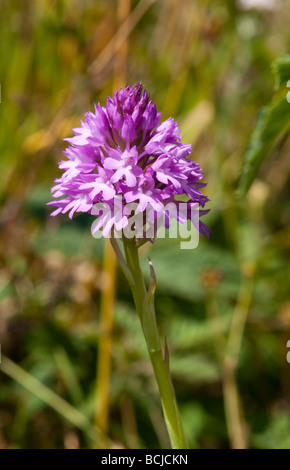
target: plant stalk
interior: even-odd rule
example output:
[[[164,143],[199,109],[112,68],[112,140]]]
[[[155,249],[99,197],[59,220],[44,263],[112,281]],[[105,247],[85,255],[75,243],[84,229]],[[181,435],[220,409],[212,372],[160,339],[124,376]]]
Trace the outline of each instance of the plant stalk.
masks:
[[[147,292],[140,265],[137,245],[135,238],[131,239],[123,237],[124,250],[126,263],[132,276],[128,279],[132,292],[137,312],[139,316],[143,332],[145,337],[148,350],[153,369],[158,385],[165,421],[171,443],[172,449],[186,449],[188,448],[183,429],[169,369],[169,361],[167,347],[165,349],[165,358],[163,358],[160,339],[157,326],[154,305],[155,278],[153,275],[154,271],[152,266],[150,287]]]

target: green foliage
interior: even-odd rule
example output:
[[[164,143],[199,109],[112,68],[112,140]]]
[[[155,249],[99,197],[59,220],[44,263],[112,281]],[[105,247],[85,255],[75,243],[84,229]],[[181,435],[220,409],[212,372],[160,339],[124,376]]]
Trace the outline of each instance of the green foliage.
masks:
[[[255,127],[249,145],[248,149],[245,155],[240,183],[240,189],[243,196],[250,187],[262,163],[280,135],[286,134],[285,138],[287,138],[290,127],[290,104],[287,99],[285,90],[286,84],[290,79],[290,56],[286,56],[279,59],[273,64],[273,68],[275,75],[275,86],[278,91],[270,104],[260,110]],[[284,138],[281,142],[284,143]]]
[[[282,412],[283,411],[278,411],[271,417],[269,425],[265,431],[253,435],[253,443],[254,447],[258,448],[269,449],[289,449],[290,445],[290,434],[289,417]]]
[[[283,87],[286,87],[288,82],[289,82],[290,70],[290,55],[286,55],[288,56],[283,56],[278,58],[273,64],[273,69],[275,77],[275,89],[279,89]]]

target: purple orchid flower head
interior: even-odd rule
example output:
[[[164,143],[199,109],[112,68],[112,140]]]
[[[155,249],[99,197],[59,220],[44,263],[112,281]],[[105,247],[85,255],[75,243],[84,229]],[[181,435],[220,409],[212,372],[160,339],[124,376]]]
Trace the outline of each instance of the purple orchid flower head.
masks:
[[[68,212],[71,219],[75,212],[86,212],[94,214],[94,206],[98,203],[113,206],[116,200],[122,206],[133,202],[137,204],[136,213],[143,213],[148,207],[153,208],[157,217],[164,212],[164,206],[169,203],[179,204],[180,195],[185,195],[189,215],[192,204],[198,204],[200,217],[210,211],[203,209],[208,199],[200,190],[207,184],[201,182],[203,174],[199,165],[188,157],[191,152],[191,145],[183,144],[180,139],[180,132],[174,118],[169,118],[160,124],[161,113],[157,112],[156,106],[150,99],[143,85],[139,84],[116,91],[113,98],[108,97],[106,106],[95,105],[95,113],[87,112],[80,128],[73,129],[75,135],[67,139],[69,147],[63,152],[67,159],[59,163],[59,168],[65,171],[61,178],[55,180],[56,185],[51,189],[55,200],[47,204],[58,207],[51,215]],[[126,210],[121,217],[100,216],[96,225],[97,229],[103,228],[103,233],[108,233],[112,227],[118,230],[125,228],[132,214]],[[210,230],[200,219],[198,230],[205,236],[209,236]],[[168,221],[163,223],[168,226]]]

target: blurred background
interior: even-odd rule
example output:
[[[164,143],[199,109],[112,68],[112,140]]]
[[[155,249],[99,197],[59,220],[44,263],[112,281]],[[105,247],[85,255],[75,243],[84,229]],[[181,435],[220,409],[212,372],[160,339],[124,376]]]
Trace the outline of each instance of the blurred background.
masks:
[[[190,448],[290,448],[290,365],[287,361],[287,342],[290,338],[290,270],[289,139],[284,138],[263,163],[247,195],[243,198],[237,198],[237,186],[244,156],[260,109],[273,98],[274,79],[270,63],[289,52],[290,14],[289,1],[128,0],[0,0],[1,38],[0,219],[1,236],[0,257],[0,338],[2,357],[0,368],[0,448],[149,448],[168,447],[169,443],[163,421],[157,390],[140,327],[128,286],[107,244],[91,237],[92,216],[79,214],[71,222],[66,215],[50,218],[51,208],[46,206],[54,178],[61,176],[57,164],[66,145],[62,139],[71,135],[86,111],[93,110],[93,102],[103,104],[116,88],[142,81],[165,119],[173,115],[178,121],[184,142],[193,144],[192,157],[204,170],[211,211],[203,220],[214,230],[209,240],[201,239],[196,250],[180,250],[180,240],[166,239],[142,248],[144,271],[148,277],[147,256],[153,260],[157,278],[156,311],[161,335],[168,343],[172,376]]]

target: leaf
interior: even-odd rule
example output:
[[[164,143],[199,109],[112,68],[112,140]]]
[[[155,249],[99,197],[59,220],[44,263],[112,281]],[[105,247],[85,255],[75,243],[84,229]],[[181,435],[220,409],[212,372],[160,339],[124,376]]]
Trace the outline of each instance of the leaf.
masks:
[[[286,56],[278,59],[273,65],[273,69],[275,74],[275,87],[277,91],[271,103],[267,106],[261,109],[244,158],[241,177],[239,185],[240,194],[245,195],[250,187],[257,173],[260,166],[280,135],[287,133],[290,128],[290,104],[288,103],[284,88],[290,77],[290,56]]]
[[[68,257],[73,257],[85,250],[93,257],[100,258],[102,253],[104,242],[103,238],[96,241],[91,235],[90,228],[90,220],[85,216],[88,214],[82,214],[73,220],[68,222],[65,222],[57,227],[52,229],[50,228],[35,234],[32,243],[34,250],[38,253],[43,253],[52,250],[56,250]],[[85,227],[82,226],[82,219],[86,222],[89,221]]]
[[[277,411],[270,419],[268,425],[265,430],[252,436],[252,443],[254,448],[271,449],[290,449],[290,431],[289,414],[281,411]]]
[[[277,90],[283,87],[287,86],[287,84],[290,79],[290,55],[286,55],[288,56],[283,56],[277,59],[272,65],[273,71],[275,75],[275,89]]]
[[[220,373],[219,366],[214,362],[206,356],[202,354],[189,354],[185,356],[176,354],[171,358],[171,369],[173,380],[176,379],[182,380],[186,383],[194,384],[197,383],[210,383],[215,382],[220,380]]]
[[[206,427],[208,420],[207,412],[200,404],[196,402],[192,402],[181,405],[180,410],[181,417],[185,432],[188,437],[190,449],[196,449],[198,446],[198,440]]]
[[[200,348],[203,346],[209,347],[218,335],[227,333],[230,325],[231,316],[231,312],[227,312],[227,314],[223,315],[216,319],[200,321],[196,320],[177,317],[172,319],[168,327],[169,331],[168,337],[171,346],[181,351]]]
[[[240,281],[240,276],[238,264],[230,252],[219,247],[204,243],[200,243],[197,250],[180,250],[178,243],[179,240],[167,239],[160,240],[151,249],[151,255],[155,268],[159,292],[163,291],[190,301],[200,301],[205,299],[207,292],[202,279],[204,271],[208,269],[217,269],[221,274],[221,281],[217,288],[220,295],[227,298],[232,297],[234,298],[237,294]],[[170,244],[174,241],[176,242],[175,246]],[[143,265],[146,260],[141,260]]]

